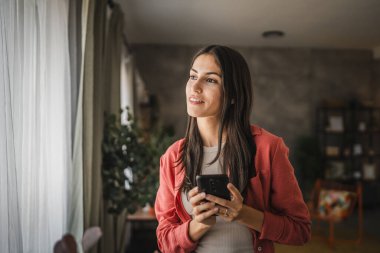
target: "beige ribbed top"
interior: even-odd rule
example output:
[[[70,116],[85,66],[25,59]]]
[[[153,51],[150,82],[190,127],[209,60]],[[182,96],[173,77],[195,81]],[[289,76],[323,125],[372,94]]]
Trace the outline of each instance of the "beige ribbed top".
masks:
[[[250,253],[254,252],[253,245],[252,235],[250,231],[247,227],[236,222],[227,222],[218,216],[216,218],[216,223],[200,240],[196,252],[199,253],[234,253],[232,252],[241,253]],[[217,162],[210,165],[206,165],[214,159],[217,153],[217,146],[215,147],[204,147],[204,157],[202,170],[202,174],[222,174],[220,158]],[[192,207],[183,191],[181,195],[183,204],[187,212],[191,215],[192,211]]]

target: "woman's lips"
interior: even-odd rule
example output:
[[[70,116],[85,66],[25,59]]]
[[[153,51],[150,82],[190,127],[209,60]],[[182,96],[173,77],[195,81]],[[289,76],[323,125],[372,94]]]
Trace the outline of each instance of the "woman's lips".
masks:
[[[205,102],[200,99],[195,97],[190,97],[189,100],[190,103],[196,105],[202,104]]]

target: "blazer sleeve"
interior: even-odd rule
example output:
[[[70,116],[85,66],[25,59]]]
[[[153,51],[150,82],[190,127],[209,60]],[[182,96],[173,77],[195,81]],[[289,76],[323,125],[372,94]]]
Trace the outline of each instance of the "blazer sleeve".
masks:
[[[265,239],[284,244],[301,245],[310,240],[311,234],[311,223],[309,211],[303,199],[302,194],[295,176],[293,168],[288,158],[289,150],[283,142],[282,138],[278,138],[277,144],[272,158],[271,171],[271,190],[270,201],[271,211],[264,211],[264,219],[260,239]]]
[[[196,248],[196,244],[190,238],[188,233],[189,225],[191,220],[184,222],[181,221],[177,213],[175,193],[174,186],[175,188],[174,162],[170,162],[168,152],[162,156],[160,160],[160,183],[155,202],[155,211],[158,222],[158,226],[156,232],[157,236],[158,246],[161,252],[179,252],[191,252]]]

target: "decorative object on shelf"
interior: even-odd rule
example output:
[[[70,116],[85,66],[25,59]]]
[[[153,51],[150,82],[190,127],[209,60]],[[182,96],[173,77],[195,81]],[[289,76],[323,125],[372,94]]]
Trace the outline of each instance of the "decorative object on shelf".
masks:
[[[365,163],[367,164],[363,164],[363,179],[366,180],[375,180],[377,177],[376,168],[375,164]]]
[[[329,124],[326,128],[326,131],[329,132],[343,132],[344,130],[343,120],[342,116],[330,116],[329,119]]]
[[[359,122],[358,127],[358,131],[363,132],[367,131],[366,130],[366,122]]]
[[[154,216],[155,216],[155,213],[154,206],[150,205],[152,204],[146,203],[146,205],[142,208],[142,212],[146,214],[148,214]]]
[[[370,156],[374,156],[375,154],[375,152],[372,148],[368,150],[368,155]]]
[[[350,148],[346,148],[348,147],[344,148],[343,154],[345,157],[349,157],[351,153]]]
[[[353,145],[353,155],[362,155],[363,151],[362,149],[362,145],[357,143]]]
[[[353,174],[353,178],[357,180],[360,180],[362,176],[361,172],[359,171],[354,171]]]
[[[335,156],[339,156],[340,150],[340,148],[335,146],[327,146],[326,149],[326,155],[329,156],[333,157]]]
[[[341,178],[345,176],[345,167],[343,162],[337,161],[333,161],[329,162],[329,165],[325,172],[325,178],[330,179],[337,179]]]

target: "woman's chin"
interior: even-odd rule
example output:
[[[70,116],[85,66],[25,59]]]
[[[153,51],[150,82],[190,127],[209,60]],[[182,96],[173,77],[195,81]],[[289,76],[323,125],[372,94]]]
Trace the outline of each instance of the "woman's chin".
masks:
[[[188,116],[192,117],[196,117],[194,118],[201,116],[201,114],[200,113],[195,111],[191,109],[187,109],[187,112]]]

